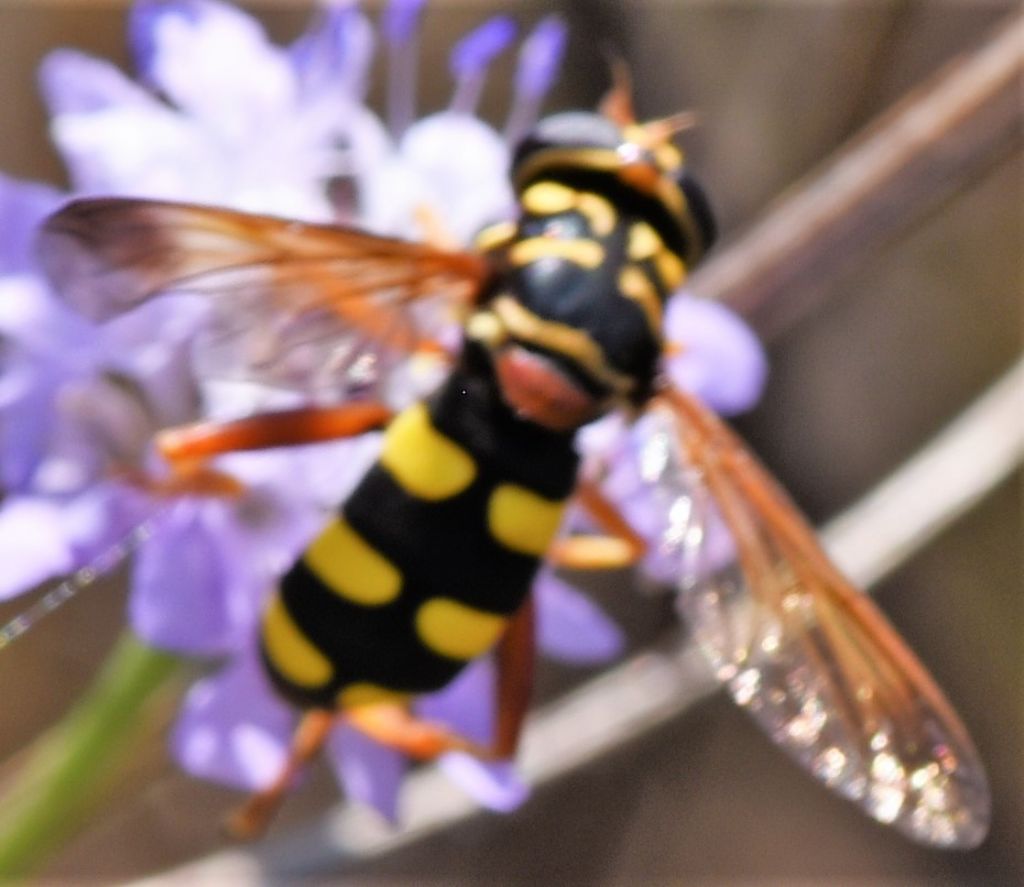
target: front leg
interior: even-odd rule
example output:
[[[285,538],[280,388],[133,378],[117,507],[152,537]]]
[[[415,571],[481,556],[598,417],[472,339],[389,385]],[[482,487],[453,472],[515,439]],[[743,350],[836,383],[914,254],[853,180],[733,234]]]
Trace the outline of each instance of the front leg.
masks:
[[[384,427],[393,413],[383,404],[368,402],[326,407],[307,407],[261,414],[230,421],[203,422],[167,429],[159,433],[155,439],[157,450],[170,465],[172,472],[168,478],[155,478],[144,473],[126,472],[121,476],[157,496],[199,495],[235,497],[244,491],[244,485],[232,476],[211,466],[208,462],[216,456],[228,453],[316,443],[347,438]]]
[[[633,528],[594,482],[584,479],[577,486],[576,499],[606,534],[582,534],[562,537],[554,541],[547,555],[548,561],[556,567],[578,570],[600,570],[621,569],[636,564],[647,552],[647,543]]]

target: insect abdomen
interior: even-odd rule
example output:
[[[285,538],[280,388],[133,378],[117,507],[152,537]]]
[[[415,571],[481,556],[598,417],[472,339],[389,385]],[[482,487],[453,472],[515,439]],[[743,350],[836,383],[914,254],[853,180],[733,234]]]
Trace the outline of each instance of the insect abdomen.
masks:
[[[292,701],[305,706],[342,707],[435,690],[446,684],[470,661],[490,649],[500,637],[508,619],[522,604],[540,560],[559,526],[565,501],[575,481],[576,458],[566,437],[553,446],[551,436],[509,417],[484,377],[457,371],[429,404],[417,404],[398,416],[387,431],[381,456],[328,527],[287,574],[265,616],[261,638],[264,661],[274,682]]]

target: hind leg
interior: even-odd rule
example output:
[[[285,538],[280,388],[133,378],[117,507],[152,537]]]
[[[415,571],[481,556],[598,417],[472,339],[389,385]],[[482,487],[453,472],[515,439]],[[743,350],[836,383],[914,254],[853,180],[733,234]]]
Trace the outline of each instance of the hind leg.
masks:
[[[297,775],[322,749],[336,723],[342,720],[371,738],[416,760],[431,760],[450,751],[463,751],[485,760],[506,760],[514,755],[531,694],[534,656],[534,615],[532,601],[528,599],[511,621],[496,651],[498,666],[496,684],[496,726],[494,740],[488,744],[477,743],[440,724],[419,719],[405,705],[385,703],[360,706],[341,712],[317,708],[304,716],[295,732],[288,758],[272,784],[251,796],[227,821],[226,829],[234,838],[250,841],[264,832],[286,796]]]
[[[463,751],[485,760],[506,760],[514,756],[532,691],[535,650],[535,623],[533,602],[529,597],[512,619],[496,650],[497,670],[495,693],[496,720],[493,741],[487,744],[476,743],[442,725],[417,718],[406,706],[390,704],[370,705],[352,709],[342,714],[349,724],[382,744],[392,747],[415,759],[430,760],[450,751]]]
[[[225,821],[225,829],[231,836],[239,840],[252,840],[262,835],[279,808],[298,774],[322,749],[329,736],[337,717],[336,713],[322,708],[308,712],[301,720],[294,734],[288,758],[277,777],[267,788],[255,793]]]

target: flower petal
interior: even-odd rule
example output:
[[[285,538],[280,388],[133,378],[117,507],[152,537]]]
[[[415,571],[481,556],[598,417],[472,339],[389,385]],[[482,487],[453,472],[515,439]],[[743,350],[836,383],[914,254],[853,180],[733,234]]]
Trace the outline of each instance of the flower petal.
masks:
[[[509,156],[504,140],[490,127],[470,115],[446,111],[425,118],[410,126],[402,138],[399,155],[377,166],[362,181],[361,199],[364,223],[374,230],[413,237],[419,234],[414,210],[425,204],[439,212],[448,228],[463,242],[467,242],[484,225],[509,215],[513,206],[512,190],[507,180]]]
[[[0,574],[0,600],[5,600],[30,590],[46,580],[69,572],[73,566],[72,552],[62,533],[61,507],[43,499],[28,497],[10,497],[0,507],[0,561],[4,566]]]
[[[496,677],[494,663],[490,657],[484,657],[469,664],[453,681],[440,691],[418,699],[415,706],[417,714],[424,719],[443,723],[459,734],[481,744],[491,743],[493,736]]]
[[[47,54],[40,66],[39,73],[40,88],[51,115],[57,117],[68,114],[92,114],[109,108],[130,106],[153,107],[157,104],[148,93],[123,74],[114,64],[71,49],[58,49]]]
[[[130,537],[154,516],[155,504],[138,491],[113,484],[99,484],[61,506],[62,532],[74,551],[75,569],[89,565],[103,570],[103,565],[95,563],[112,555],[112,547],[130,543]]]
[[[245,132],[255,135],[254,123],[267,121],[269,114],[285,111],[295,100],[296,82],[285,53],[271,45],[258,21],[236,8],[209,0],[178,0],[178,2],[143,2],[136,19],[135,38],[144,44],[140,57],[146,76],[177,105],[213,131],[236,136]]]
[[[503,52],[516,36],[516,24],[509,16],[499,15],[489,19],[459,40],[452,49],[449,58],[449,64],[453,77],[475,76],[483,73],[496,56]]]
[[[52,136],[64,160],[76,190],[84,194],[120,193],[153,198],[171,198],[226,202],[224,161],[212,153],[202,131],[192,122],[160,106],[120,105],[89,113],[64,113],[53,118],[51,125]]]
[[[373,54],[375,39],[373,29],[366,17],[353,5],[332,5],[321,9],[311,28],[290,46],[291,60],[299,79],[302,92],[307,96],[330,90],[342,95],[358,100],[365,95],[369,67]]]
[[[171,735],[171,752],[184,770],[195,776],[239,789],[256,790],[266,786],[277,776],[286,761],[295,719],[291,710],[273,693],[254,654],[250,653],[239,657],[229,666],[217,674],[199,681],[190,689]]]
[[[398,792],[409,765],[404,755],[369,738],[362,733],[344,725],[340,725],[332,731],[327,744],[328,759],[347,798],[373,807],[389,822],[393,824],[398,822]]]
[[[597,605],[583,594],[557,577],[549,570],[542,570],[532,587],[537,608],[538,645],[544,654],[554,659],[578,665],[593,665],[606,662],[621,655],[625,645],[623,631]]]
[[[152,535],[140,549],[135,563],[132,592],[129,602],[129,619],[136,633],[149,644],[164,649],[196,655],[221,653],[236,635],[227,600],[232,559],[226,558],[203,518],[201,505],[191,501],[181,501],[156,521]]]
[[[426,0],[390,0],[385,10],[382,26],[388,41],[397,45],[405,44],[417,31],[421,12]]]
[[[538,98],[545,95],[558,75],[569,31],[564,21],[558,15],[549,15],[541,20],[524,42],[520,52],[515,81],[517,92],[532,98]]]
[[[55,209],[62,199],[62,195],[56,189],[40,183],[21,181],[0,174],[0,275],[14,274],[35,269],[34,240],[38,224],[47,215]]]
[[[720,303],[681,292],[671,297],[666,308],[665,327],[668,341],[679,348],[679,353],[665,360],[665,369],[675,385],[697,396],[713,409],[724,415],[732,415],[751,408],[760,397],[767,375],[767,361],[761,344],[748,326],[732,311]]]
[[[438,762],[440,769],[460,788],[486,808],[505,813],[513,811],[526,801],[530,794],[530,788],[518,774],[514,764],[510,762],[491,763],[482,761],[470,755],[461,752],[445,754]]]

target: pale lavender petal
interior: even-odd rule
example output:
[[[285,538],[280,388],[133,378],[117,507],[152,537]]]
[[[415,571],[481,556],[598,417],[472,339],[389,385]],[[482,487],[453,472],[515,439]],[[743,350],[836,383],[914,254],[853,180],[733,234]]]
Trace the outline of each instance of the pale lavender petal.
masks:
[[[665,369],[674,384],[698,397],[713,409],[724,415],[732,415],[751,408],[760,397],[767,375],[767,361],[761,344],[748,326],[733,312],[719,302],[697,298],[684,292],[675,294],[668,302],[665,321],[666,339],[680,351],[665,361]]]
[[[155,515],[158,505],[139,491],[109,483],[105,483],[93,487],[61,506],[62,532],[73,551],[75,568],[91,565],[96,559],[105,555],[112,546],[127,542],[130,536]]]
[[[415,706],[417,714],[424,719],[445,724],[454,731],[480,744],[487,744],[492,741],[494,728],[496,675],[494,663],[490,657],[484,657],[469,664],[451,683],[441,690],[418,699]]]
[[[158,26],[162,19],[169,14],[179,15],[195,25],[201,17],[202,3],[188,0],[181,2],[168,2],[168,0],[135,0],[130,9],[127,28],[130,47],[133,53],[136,70],[143,81],[151,81],[152,71],[159,48]]]
[[[443,756],[438,763],[442,771],[459,787],[483,806],[494,811],[506,813],[515,810],[527,800],[530,794],[529,787],[517,772],[514,764],[510,762],[488,763],[464,753],[450,753]]]
[[[74,371],[87,371],[94,366],[96,329],[57,299],[41,278],[33,274],[24,273],[0,278],[0,339],[9,338],[21,349],[29,353],[40,363],[50,363]]]
[[[229,571],[236,568],[224,557],[203,518],[201,504],[183,500],[155,521],[152,537],[142,546],[135,563],[132,594],[129,603],[129,619],[135,631],[144,641],[158,648],[189,654],[206,655],[222,653],[235,636],[226,594],[231,578]]]
[[[550,15],[541,20],[524,42],[521,51],[515,79],[516,91],[533,99],[544,95],[551,86],[558,74],[567,40],[568,30],[564,21],[558,15]]]
[[[290,489],[286,479],[291,475],[283,471],[262,481],[253,482],[251,473],[238,468],[244,463],[236,456],[229,460],[222,460],[226,471],[246,484],[246,493],[234,503],[225,503],[220,507],[223,513],[211,528],[222,540],[236,566],[233,572],[236,581],[251,579],[243,584],[269,585],[289,568],[328,520],[328,514],[319,508],[299,491]],[[298,459],[275,458],[267,454],[250,454],[249,465],[257,462],[260,455],[272,466],[283,467],[302,464]]]
[[[624,418],[620,413],[615,412],[585,426],[578,434],[576,440],[577,448],[588,458],[595,458],[603,461],[610,457],[622,447],[626,432],[626,423]]]
[[[63,198],[57,190],[44,184],[17,180],[0,173],[0,275],[15,274],[36,269],[34,246],[37,227],[44,217],[53,211]]]
[[[442,112],[423,119],[409,127],[401,141],[400,156],[392,162],[379,165],[361,184],[362,217],[372,229],[413,237],[418,236],[414,210],[425,203],[439,212],[445,224],[460,241],[467,242],[486,224],[508,216],[513,205],[513,194],[507,179],[509,156],[506,144],[496,131],[474,117],[454,112]]]
[[[47,54],[40,66],[39,73],[40,88],[51,115],[57,117],[66,114],[91,114],[114,107],[138,106],[150,108],[155,102],[146,92],[121,72],[114,64],[71,49],[58,49]]]
[[[583,594],[557,577],[549,570],[542,570],[535,581],[533,591],[537,609],[538,644],[542,652],[550,658],[578,665],[594,665],[606,662],[621,655],[625,645],[625,638],[620,628],[592,601]]]
[[[55,421],[54,404],[64,375],[49,365],[20,360],[6,369],[2,377],[3,408],[0,412],[0,483],[7,492],[23,492],[32,489],[38,469],[47,456],[47,449]],[[87,473],[86,466],[80,466]]]
[[[58,115],[52,120],[51,135],[67,166],[75,190],[82,194],[128,194],[134,196],[172,198],[225,202],[223,162],[211,151],[205,133],[190,120],[155,104],[151,107],[143,105],[119,105],[91,113],[70,113]]]
[[[13,408],[4,409],[0,426],[0,485],[9,492],[30,492],[33,478],[40,463],[42,451],[45,446],[51,417],[48,409],[52,401],[53,391],[32,384],[32,380],[23,377],[9,381],[18,382],[20,387],[31,387],[31,393],[26,396],[20,396]]]
[[[400,786],[409,766],[408,759],[392,748],[381,745],[358,731],[342,725],[332,731],[327,743],[327,757],[347,799],[374,807],[389,823],[395,824],[398,820],[398,798]]]
[[[453,48],[450,55],[450,66],[453,76],[457,78],[479,74],[509,45],[516,35],[516,24],[507,16],[494,16],[462,38]]]
[[[258,121],[269,121],[268,113],[284,113],[295,100],[296,79],[285,53],[273,46],[256,20],[236,8],[207,0],[180,0],[145,10],[144,24],[149,46],[146,52],[146,73],[154,84],[179,107],[192,115],[215,132],[237,137]]]
[[[0,506],[0,562],[4,565],[0,573],[0,600],[5,600],[32,589],[44,581],[69,572],[73,564],[72,552],[64,537],[60,506],[43,499],[28,497],[9,497]]]
[[[308,94],[335,87],[339,93],[359,101],[365,94],[369,68],[373,56],[375,37],[372,26],[353,4],[322,9],[308,31],[290,46],[290,56],[303,90]]]
[[[250,653],[238,657],[221,672],[198,682],[190,689],[171,735],[171,751],[181,767],[194,776],[243,790],[257,790],[266,786],[278,775],[286,761],[295,719],[293,712],[277,696],[269,685],[254,654]]]
[[[420,16],[425,0],[390,0],[384,14],[382,25],[386,39],[391,43],[397,45],[405,44],[415,33],[418,26]]]

